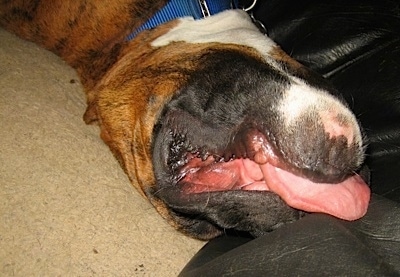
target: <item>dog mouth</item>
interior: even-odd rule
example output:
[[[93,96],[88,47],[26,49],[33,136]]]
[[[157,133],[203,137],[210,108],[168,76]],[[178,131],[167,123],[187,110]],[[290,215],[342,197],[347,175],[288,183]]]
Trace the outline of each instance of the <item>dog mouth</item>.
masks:
[[[356,220],[365,215],[369,203],[370,191],[368,186],[359,175],[346,172],[337,173],[332,170],[331,174],[321,174],[312,170],[301,168],[285,159],[276,146],[266,135],[256,129],[249,129],[241,134],[237,134],[223,151],[211,150],[201,147],[196,147],[186,140],[185,136],[175,134],[170,147],[170,152],[168,156],[168,166],[173,176],[174,182],[180,189],[183,194],[197,194],[236,190],[237,191],[268,191],[279,195],[290,207],[307,212],[319,212],[328,214],[344,220]]]

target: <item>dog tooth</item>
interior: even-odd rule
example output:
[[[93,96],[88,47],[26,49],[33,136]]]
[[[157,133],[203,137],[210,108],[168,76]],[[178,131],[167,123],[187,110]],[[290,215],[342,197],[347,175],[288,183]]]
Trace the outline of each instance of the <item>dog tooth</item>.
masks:
[[[214,154],[213,156],[216,162],[223,162],[224,161],[224,157],[219,155]]]

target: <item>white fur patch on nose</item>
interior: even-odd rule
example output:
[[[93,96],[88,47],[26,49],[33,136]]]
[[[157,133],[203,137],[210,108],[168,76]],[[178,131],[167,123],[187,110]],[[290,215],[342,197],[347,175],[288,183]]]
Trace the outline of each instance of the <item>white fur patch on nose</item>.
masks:
[[[301,124],[301,119],[312,116],[320,118],[315,118],[315,128],[318,128],[318,123],[322,123],[325,131],[332,138],[340,136],[346,137],[349,145],[354,143],[360,145],[362,144],[362,137],[360,128],[354,115],[348,108],[333,96],[324,91],[308,85],[297,78],[290,86],[279,105],[279,110],[287,127],[294,126]],[[310,127],[312,132],[313,126],[307,126]]]

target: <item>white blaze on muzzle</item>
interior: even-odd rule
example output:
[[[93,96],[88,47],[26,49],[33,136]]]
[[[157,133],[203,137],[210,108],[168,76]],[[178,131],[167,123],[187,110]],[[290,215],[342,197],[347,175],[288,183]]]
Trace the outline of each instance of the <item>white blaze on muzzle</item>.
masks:
[[[293,82],[290,86],[289,89],[284,92],[284,96],[277,108],[282,115],[287,129],[298,124],[299,124],[302,118],[308,117],[317,116],[323,125],[325,132],[329,134],[330,138],[341,136],[343,136],[347,138],[348,145],[354,144],[361,146],[362,144],[362,134],[356,119],[352,112],[342,103],[333,96],[324,91],[308,85],[301,80],[292,77]]]

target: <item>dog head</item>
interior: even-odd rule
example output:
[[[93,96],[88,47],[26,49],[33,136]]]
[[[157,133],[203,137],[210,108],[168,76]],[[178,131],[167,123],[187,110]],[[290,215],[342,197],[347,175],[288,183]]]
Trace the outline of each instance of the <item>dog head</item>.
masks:
[[[365,214],[369,200],[369,188],[356,173],[363,160],[363,138],[356,119],[337,92],[316,75],[290,58],[271,40],[259,32],[245,12],[232,10],[199,21],[183,18],[141,33],[127,45],[116,63],[95,88],[97,96],[90,105],[99,120],[102,136],[120,162],[137,189],[153,203],[160,213],[176,227],[194,237],[208,239],[218,235],[225,229],[244,231],[257,235],[299,218],[304,212],[323,212],[347,220],[356,220]]]

